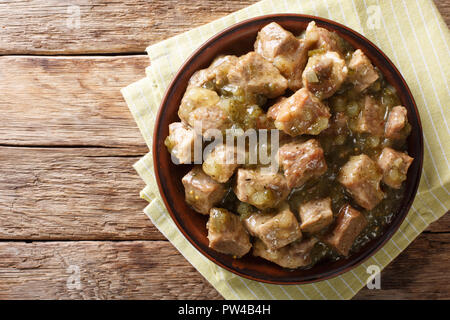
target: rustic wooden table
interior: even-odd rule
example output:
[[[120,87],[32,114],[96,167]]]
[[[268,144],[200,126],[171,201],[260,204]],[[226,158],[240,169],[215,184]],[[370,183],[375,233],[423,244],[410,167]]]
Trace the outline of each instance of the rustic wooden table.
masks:
[[[67,1],[34,0],[30,1],[1,1],[0,6],[0,115],[0,299],[56,298],[97,299],[160,299],[165,298],[218,299],[222,296],[187,262],[142,213],[146,203],[138,198],[138,192],[144,185],[131,166],[148,151],[119,91],[124,86],[144,76],[144,68],[150,63],[144,52],[146,46],[220,17],[251,4],[257,0],[131,0],[123,1],[90,0],[78,1],[79,7],[68,7]],[[363,289],[355,298],[361,299],[393,298],[397,299],[450,298],[450,216],[446,215],[426,231],[382,273],[382,290]],[[450,4],[448,0],[435,0],[448,25],[450,21]],[[79,9],[80,25],[75,19]]]

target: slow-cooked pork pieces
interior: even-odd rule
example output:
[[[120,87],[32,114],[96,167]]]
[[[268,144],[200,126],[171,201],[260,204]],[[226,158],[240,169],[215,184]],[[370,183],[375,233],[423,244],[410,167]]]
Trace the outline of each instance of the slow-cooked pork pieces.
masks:
[[[240,201],[248,203],[260,209],[276,208],[282,201],[286,199],[289,194],[290,189],[289,189],[285,178],[282,174],[267,172],[261,169],[246,169],[240,168],[237,172],[236,183],[234,189],[235,194]]]
[[[333,221],[333,214],[331,206],[331,198],[328,198],[310,201],[301,205],[299,209],[299,214],[301,218],[301,229],[303,232],[314,233],[318,232],[329,226]]]
[[[349,205],[346,205],[340,209],[339,213],[336,220],[334,228],[323,238],[323,241],[328,244],[332,247],[340,254],[344,256],[348,256],[351,248],[355,241],[367,224],[367,220],[363,214]]]
[[[317,135],[328,127],[329,118],[331,117],[328,107],[310,92],[303,87],[287,99],[283,99],[268,110],[268,116],[274,120],[276,128],[291,136],[296,136],[306,134],[313,135]]]
[[[296,240],[301,239],[302,235],[299,223],[287,204],[272,212],[262,213],[258,212],[246,218],[244,222],[247,229],[252,235],[259,238],[269,249],[274,250],[281,248]]]
[[[295,269],[301,267],[305,267],[311,265],[312,261],[312,257],[311,252],[318,241],[316,238],[309,238],[300,241],[296,241],[286,246],[276,250],[269,249],[265,245],[261,240],[257,239],[254,244],[253,251],[253,255],[263,258],[267,260],[275,263],[282,267],[291,269]]]
[[[203,172],[201,166],[196,166],[184,176],[182,180],[185,190],[185,194],[186,202],[193,207],[194,210],[202,214],[208,214],[210,209],[221,201],[226,194],[226,190],[224,185],[214,180],[209,176]]]
[[[411,129],[408,122],[407,113],[407,109],[402,106],[396,106],[392,108],[389,114],[385,129],[385,134],[386,138],[393,139],[395,140],[404,138],[409,135]]]
[[[207,225],[208,233],[209,247],[222,253],[232,255],[239,258],[248,253],[252,246],[251,244],[249,235],[244,227],[242,222],[238,216],[222,208],[212,208],[209,213],[210,215]]]
[[[302,87],[302,73],[308,59],[308,50],[314,45],[317,40],[306,37],[303,39],[298,39],[290,32],[284,29],[279,25],[277,23],[273,22],[264,27],[258,34],[255,44],[255,51],[266,59],[274,64],[274,65],[288,81],[288,85],[291,90],[296,91]]]
[[[347,78],[348,70],[344,59],[336,52],[329,51],[322,54],[315,54],[309,59],[302,76],[302,79],[304,87],[316,95],[320,99],[326,99],[330,97],[338,90]]]
[[[401,186],[403,181],[405,181],[407,177],[407,172],[413,160],[410,156],[405,153],[396,151],[387,147],[383,149],[383,150],[377,161],[378,165],[383,171],[383,176],[382,181],[387,185],[398,190]]]
[[[380,187],[380,182],[383,176],[381,170],[374,161],[365,154],[351,157],[349,161],[340,169],[338,180],[347,190],[352,196],[356,203],[367,210],[373,209],[385,196]]]
[[[245,92],[264,95],[270,98],[274,98],[283,94],[287,88],[287,81],[280,73],[278,69],[260,55],[254,52],[251,52],[239,58],[235,66],[231,68],[228,75],[229,83],[244,89]]]
[[[202,167],[204,172],[217,181],[221,183],[227,182],[231,177],[239,166],[237,156],[237,151],[235,146],[228,146],[222,143],[218,145],[208,154],[204,160]]]
[[[380,77],[372,64],[365,54],[359,49],[352,53],[352,57],[348,65],[349,72],[348,76],[348,80],[353,84],[354,88],[358,93],[366,89],[374,83]]]
[[[165,143],[171,153],[175,158],[179,164],[187,164],[192,163],[193,159],[192,154],[193,154],[194,146],[196,135],[195,131],[184,123],[180,122],[176,122],[169,125],[169,135],[166,139]]]
[[[318,141],[314,139],[311,139],[303,143],[295,142],[287,143],[280,147],[278,154],[279,158],[279,163],[284,172],[287,182],[288,188],[301,187],[308,179],[319,177],[327,171],[327,165],[324,157],[324,153]]]
[[[219,252],[238,258],[245,256],[253,246],[253,255],[290,269],[309,267],[325,257],[333,260],[345,258],[360,248],[363,243],[381,235],[388,216],[397,208],[398,196],[404,190],[408,171],[414,160],[407,153],[407,139],[411,131],[407,109],[401,105],[394,89],[362,50],[354,48],[336,34],[311,22],[305,31],[296,35],[273,21],[260,30],[254,44],[254,50],[240,56],[220,55],[206,68],[195,72],[190,79],[178,110],[180,120],[169,124],[169,133],[165,143],[176,164],[186,165],[192,162],[194,147],[200,138],[208,141],[233,133],[232,141],[218,141],[213,145],[203,144],[204,157],[201,164],[196,164],[182,179],[186,202],[196,211],[209,217],[207,224],[209,247]],[[266,141],[246,142],[243,150],[234,144],[243,135],[247,138],[248,129],[272,129],[280,137],[278,145],[271,145]],[[264,162],[260,153],[255,163],[249,160],[252,150],[260,150],[263,143],[276,157],[278,170]],[[257,138],[261,137],[263,132],[258,130]]]

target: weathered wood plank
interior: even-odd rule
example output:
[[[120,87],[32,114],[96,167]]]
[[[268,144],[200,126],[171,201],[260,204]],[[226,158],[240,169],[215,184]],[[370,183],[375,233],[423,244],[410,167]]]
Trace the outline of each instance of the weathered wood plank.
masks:
[[[447,0],[433,0],[439,12],[443,18],[448,27],[449,25],[450,27],[450,2]]]
[[[0,144],[17,145],[77,145],[116,146],[144,146],[144,142],[120,92],[121,88],[143,77],[145,67],[149,65],[148,57],[143,56],[97,57],[46,57],[24,56],[0,56],[0,80],[2,92],[0,96],[0,113],[2,117],[2,124],[0,128]]]
[[[219,299],[220,295],[202,277],[167,241],[137,241],[127,242],[79,241],[77,242],[35,242],[31,243],[13,242],[0,242],[0,299],[50,299],[54,298],[67,299]],[[449,262],[450,234],[424,234],[416,241],[390,266],[381,274],[381,290],[372,290],[364,289],[355,297],[359,299],[450,299],[450,274],[446,271]],[[79,269],[81,289],[76,289],[77,282],[71,283]]]
[[[13,242],[0,242],[0,299],[189,299],[218,299],[221,295],[166,241],[99,242],[80,241],[76,242],[35,242],[31,243]],[[78,287],[77,274],[80,280]]]
[[[65,148],[20,148],[0,147],[0,239],[40,240],[57,239],[62,240],[115,239],[165,239],[142,212],[147,203],[139,198],[139,191],[145,186],[132,167],[142,154],[142,150],[129,149],[83,148],[79,149]]]
[[[450,264],[450,233],[436,234],[425,233],[420,236],[392,263],[381,273],[381,290],[370,290],[365,288],[356,295],[355,299],[450,299],[450,274],[447,269]]]
[[[106,0],[85,0],[73,2],[58,0],[46,0],[18,1],[13,0],[0,2],[0,24],[2,28],[0,40],[0,54],[56,54],[144,52],[146,46],[212,21],[257,2],[257,0],[230,0],[226,1],[214,0],[153,0],[149,1],[139,0],[114,1]],[[79,24],[76,20],[79,11]]]
[[[144,52],[146,46],[212,21],[257,2],[259,0],[153,0],[149,1],[139,0],[114,1],[106,0],[82,0],[75,3],[59,0],[45,0],[19,1],[9,0],[0,2],[0,24],[3,25],[0,40],[0,54],[59,54]],[[450,14],[448,0],[434,0],[437,5],[447,24],[450,24]],[[80,12],[78,25],[76,16]]]
[[[446,214],[437,221],[431,224],[425,231],[425,232],[436,233],[450,233],[450,215],[448,211]]]

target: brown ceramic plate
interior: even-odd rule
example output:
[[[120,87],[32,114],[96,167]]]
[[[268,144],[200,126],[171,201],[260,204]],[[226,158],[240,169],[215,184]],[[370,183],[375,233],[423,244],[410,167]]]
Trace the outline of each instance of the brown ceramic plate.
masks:
[[[423,158],[423,145],[422,130],[418,112],[412,95],[405,81],[397,69],[381,50],[363,36],[345,26],[329,20],[317,17],[297,14],[277,14],[253,18],[232,26],[214,36],[205,43],[185,62],[176,75],[167,90],[158,113],[155,126],[153,150],[155,174],[161,195],[172,218],[185,237],[204,255],[218,265],[236,274],[249,279],[276,284],[301,284],[319,281],[339,275],[359,265],[371,256],[387,242],[398,229],[410,208],[418,187],[421,174]],[[183,165],[178,166],[172,163],[170,155],[163,143],[168,134],[168,125],[179,120],[177,112],[189,79],[195,71],[208,67],[215,57],[221,54],[241,55],[251,51],[258,31],[267,24],[274,21],[293,33],[297,34],[306,29],[308,22],[315,20],[317,25],[336,32],[356,48],[360,48],[382,72],[387,80],[396,88],[403,105],[408,109],[408,119],[412,127],[412,132],[408,141],[408,152],[415,159],[409,170],[406,185],[406,189],[401,208],[382,236],[368,243],[358,252],[345,259],[334,262],[322,262],[307,270],[288,270],[249,254],[239,260],[217,252],[208,247],[207,231],[206,227],[207,217],[194,212],[184,201],[184,189],[180,179],[191,169],[191,166]]]

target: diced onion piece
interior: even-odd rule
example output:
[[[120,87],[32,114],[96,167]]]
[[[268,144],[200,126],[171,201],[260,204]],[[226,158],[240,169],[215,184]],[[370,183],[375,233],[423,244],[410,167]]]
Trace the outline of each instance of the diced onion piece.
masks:
[[[305,75],[307,81],[311,83],[318,83],[319,81],[319,80],[315,72],[316,71],[310,70],[308,70]]]
[[[354,101],[353,101],[349,103],[347,107],[347,113],[350,117],[354,117],[358,115],[360,110],[358,103]]]

